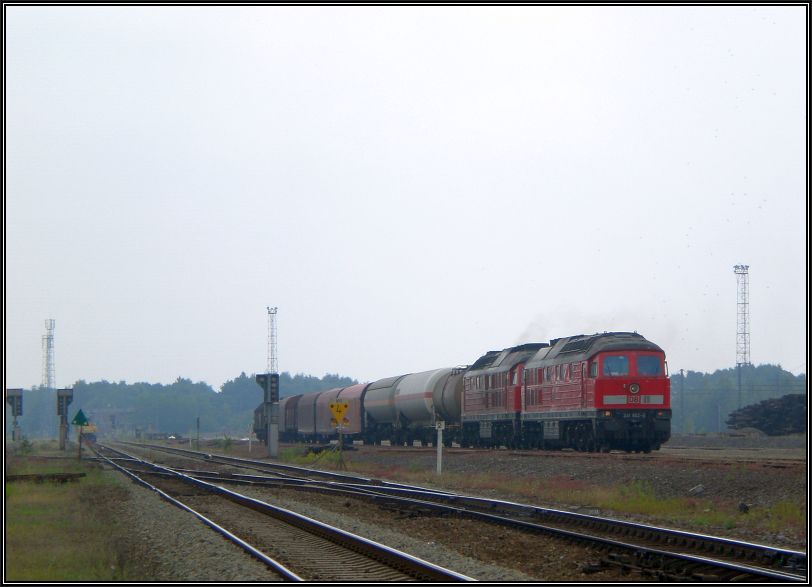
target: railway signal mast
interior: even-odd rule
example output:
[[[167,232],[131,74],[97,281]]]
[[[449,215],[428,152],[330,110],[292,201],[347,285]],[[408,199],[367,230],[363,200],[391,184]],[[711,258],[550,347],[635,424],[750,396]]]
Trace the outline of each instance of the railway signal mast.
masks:
[[[737,303],[737,357],[736,362],[738,378],[738,408],[742,409],[742,366],[750,366],[750,343],[749,320],[749,295],[748,291],[749,285],[749,265],[735,265],[734,270],[737,280],[737,290],[738,294]]]
[[[263,388],[267,428],[266,433],[268,452],[269,457],[274,458],[278,457],[278,424],[279,390],[278,358],[277,349],[277,327],[276,322],[277,308],[267,307],[268,317],[268,339],[267,372],[256,376],[257,383]]]
[[[10,404],[11,408],[10,412],[13,418],[12,441],[16,442],[21,440],[21,436],[17,418],[22,415],[23,411],[23,390],[18,388],[19,389],[6,389],[6,402]]]

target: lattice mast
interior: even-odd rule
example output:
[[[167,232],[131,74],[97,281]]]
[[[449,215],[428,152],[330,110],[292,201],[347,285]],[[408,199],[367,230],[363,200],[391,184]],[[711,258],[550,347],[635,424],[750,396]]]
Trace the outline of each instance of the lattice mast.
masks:
[[[750,342],[749,319],[749,265],[734,265],[734,271],[737,281],[737,332],[736,361],[738,384],[738,409],[742,409],[742,368],[750,365]]]
[[[278,373],[277,335],[277,326],[276,321],[277,311],[277,307],[267,307],[268,315],[268,342],[267,365],[267,373]]]
[[[55,376],[54,345],[54,340],[55,320],[46,318],[45,323],[46,333],[42,337],[42,349],[43,353],[42,372],[42,387],[51,390],[56,389]]]
[[[737,305],[737,345],[736,366],[745,366],[750,365],[750,341],[749,318],[749,265],[737,265],[733,267],[737,280],[737,290],[738,294]]]

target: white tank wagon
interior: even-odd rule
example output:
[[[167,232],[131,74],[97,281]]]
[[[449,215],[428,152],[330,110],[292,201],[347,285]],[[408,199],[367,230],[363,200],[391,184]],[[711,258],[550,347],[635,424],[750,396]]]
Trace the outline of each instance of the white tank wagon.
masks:
[[[365,441],[377,444],[386,439],[392,440],[398,419],[394,398],[397,385],[406,375],[395,376],[372,382],[367,389],[363,399],[363,405],[365,424]]]
[[[412,444],[416,439],[424,443],[434,443],[436,439],[436,424],[441,420],[446,426],[459,424],[462,388],[462,373],[465,369],[442,368],[408,375],[402,378],[397,385],[394,396],[394,402],[397,418],[394,427],[395,443]],[[454,433],[450,430],[446,437],[446,443],[450,443]]]
[[[454,422],[459,421],[462,384],[461,372],[451,368],[443,368],[409,375],[403,378],[397,385],[394,397],[395,408],[402,426],[411,425],[434,426],[437,421]]]
[[[387,378],[376,381],[370,384],[365,395],[363,403],[368,424],[388,425],[393,425],[397,419],[397,414],[394,402],[394,397],[397,384],[405,375]]]
[[[460,422],[461,418],[462,399],[462,395],[464,384],[464,375],[468,367],[466,366],[460,366],[451,369],[451,374],[446,380],[441,393],[434,398],[435,409],[440,419],[447,423],[455,424]]]

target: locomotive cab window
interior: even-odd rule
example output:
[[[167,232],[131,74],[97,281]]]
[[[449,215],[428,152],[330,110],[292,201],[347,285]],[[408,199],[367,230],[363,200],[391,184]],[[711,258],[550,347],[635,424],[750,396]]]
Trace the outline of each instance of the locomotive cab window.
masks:
[[[623,355],[613,355],[611,356],[607,356],[603,358],[603,364],[602,375],[607,376],[627,376],[629,373],[629,360],[627,356]]]
[[[590,365],[590,377],[595,379],[598,375],[598,361],[596,358]]]
[[[661,362],[660,357],[651,355],[638,355],[636,358],[638,376],[658,376],[662,374]]]

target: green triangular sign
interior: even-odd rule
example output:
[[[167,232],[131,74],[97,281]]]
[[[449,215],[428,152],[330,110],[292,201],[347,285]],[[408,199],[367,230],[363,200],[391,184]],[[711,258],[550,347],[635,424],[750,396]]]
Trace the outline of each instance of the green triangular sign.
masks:
[[[78,426],[83,426],[87,425],[88,421],[82,410],[80,409],[70,424]]]

